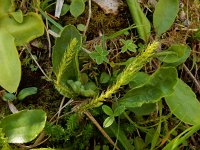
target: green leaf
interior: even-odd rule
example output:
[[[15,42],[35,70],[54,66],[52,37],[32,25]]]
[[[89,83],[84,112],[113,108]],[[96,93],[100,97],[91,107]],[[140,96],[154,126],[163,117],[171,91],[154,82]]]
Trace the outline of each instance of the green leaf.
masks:
[[[189,46],[181,44],[176,44],[172,45],[166,50],[157,54],[157,58],[161,61],[166,63],[170,65],[171,66],[177,66],[181,64],[186,61],[186,59],[190,56],[190,52],[191,50]]]
[[[96,60],[96,62],[98,65],[103,63],[104,62],[108,62],[107,55],[110,53],[106,50],[105,50],[101,47],[97,45],[95,48],[95,51],[94,51],[89,54],[92,59]]]
[[[23,21],[23,14],[21,10],[19,10],[15,12],[11,12],[10,14],[15,20],[16,21],[19,23],[22,23]]]
[[[172,25],[178,13],[179,9],[179,0],[159,0],[155,8],[155,11],[153,15],[153,24],[156,32],[159,37],[162,33],[163,33],[167,31]]]
[[[125,107],[122,105],[120,106],[118,106],[114,111],[114,115],[115,117],[120,115],[125,111]]]
[[[3,100],[6,101],[12,101],[16,99],[16,96],[14,94],[5,92],[2,97]]]
[[[134,52],[136,52],[137,45],[134,44],[132,40],[127,40],[121,39],[121,41],[124,45],[121,50],[122,52],[123,53],[127,51],[128,50]]]
[[[131,14],[134,22],[136,24],[138,33],[140,38],[144,40],[147,43],[148,42],[151,30],[151,26],[149,21],[146,17],[141,8],[137,0],[126,0]]]
[[[154,103],[160,100],[161,98],[166,96],[172,94],[173,90],[174,87],[177,82],[177,72],[175,68],[171,67],[161,67],[152,75],[147,83],[140,87],[134,88],[128,91],[119,101],[119,105],[123,105],[128,108],[133,107],[139,107],[146,103]]]
[[[113,110],[109,107],[110,106],[104,105],[103,104],[102,109],[104,112],[106,114],[110,116],[114,115],[113,114]]]
[[[134,145],[136,150],[144,150],[145,148],[145,144],[142,138],[137,136],[137,138],[136,136],[133,140]]]
[[[129,87],[131,88],[135,88],[143,85],[150,79],[150,75],[146,74],[148,73],[141,72],[137,72],[133,77],[133,78],[129,83]]]
[[[111,126],[114,121],[114,116],[110,116],[106,118],[103,123],[103,127],[106,128],[110,126]]]
[[[10,93],[16,92],[17,89],[19,85],[21,78],[21,63],[19,59],[18,53],[15,45],[14,38],[14,37],[5,30],[1,28],[0,29],[0,71],[1,69],[0,78],[0,85]]]
[[[109,130],[113,131],[112,132],[122,145],[125,150],[134,150],[134,147],[126,136],[127,135],[123,132],[122,128],[121,130],[119,124],[118,126],[116,122],[112,122],[114,123],[107,129]]]
[[[102,72],[100,78],[100,83],[108,83],[110,79],[110,75],[105,72]]]
[[[83,24],[79,24],[78,23],[77,28],[79,31],[84,31],[86,26]]]
[[[149,104],[144,104],[140,107],[129,108],[128,110],[130,110],[130,111],[135,113],[137,115],[148,115],[154,111],[156,110],[156,103],[147,103]]]
[[[175,87],[175,91],[170,95],[165,97],[165,100],[171,111],[177,118],[184,122],[189,124],[194,125],[200,124],[200,104],[196,97],[195,93],[191,90],[191,88],[181,80],[179,79],[177,84]]]
[[[73,0],[70,5],[70,13],[76,18],[82,14],[84,12],[85,8],[85,4],[83,0]]]
[[[82,43],[82,39],[80,34],[77,29],[73,26],[72,25],[68,25],[67,27],[66,25],[61,33],[61,36],[56,39],[55,44],[53,48],[52,62],[53,66],[53,70],[57,77],[58,77],[60,69],[65,69],[62,71],[64,71],[61,77],[61,81],[66,85],[68,80],[72,80],[77,81],[80,77],[79,65],[78,60],[78,55],[79,49]],[[71,41],[74,39],[78,40],[76,41],[78,42],[73,50],[68,51],[68,48],[71,43]],[[66,64],[65,68],[60,68],[61,67],[61,63],[62,63]],[[66,55],[66,60],[64,60],[64,56]]]
[[[63,4],[63,6],[61,12],[61,16],[65,15],[70,9],[70,6],[67,4]]]
[[[21,90],[17,96],[18,100],[22,100],[26,98],[26,97],[37,93],[37,88],[35,87],[27,87],[29,88],[25,88]]]
[[[27,43],[28,43],[32,40],[42,35],[43,35],[44,31],[44,25],[42,19],[38,14],[30,12],[24,16],[23,21],[22,23],[18,23],[15,19],[6,15],[2,17],[1,16],[0,27],[1,29],[6,30],[15,38],[15,42],[16,46],[22,46]]]
[[[14,0],[5,0],[7,1],[3,0],[0,0],[0,17],[8,13],[9,12],[13,12],[15,9],[15,5]]]
[[[14,114],[6,116],[5,118],[0,121],[0,128],[3,128],[3,131],[8,138],[8,142],[11,143],[26,143],[31,141],[37,137],[38,135],[43,129],[45,125],[46,119],[46,114],[44,111],[40,110],[25,110]]]

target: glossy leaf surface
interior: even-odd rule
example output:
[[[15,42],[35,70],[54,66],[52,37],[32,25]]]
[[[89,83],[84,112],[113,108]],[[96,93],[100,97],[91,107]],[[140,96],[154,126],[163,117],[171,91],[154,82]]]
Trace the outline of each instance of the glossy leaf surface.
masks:
[[[18,53],[15,45],[14,38],[11,34],[4,30],[0,28],[0,71],[1,69],[0,78],[0,86],[1,86],[6,90],[11,93],[15,92],[17,89],[19,85],[21,78],[21,63],[19,59]]]
[[[37,88],[35,87],[27,87],[29,88],[25,88],[21,90],[17,96],[18,100],[22,100],[26,98],[26,97],[37,93]]]
[[[8,138],[8,142],[11,143],[26,143],[31,141],[35,138],[36,138],[38,134],[42,131],[45,125],[46,119],[46,114],[44,111],[40,110],[25,110],[14,114],[7,116],[3,119],[0,122],[0,128],[3,128],[3,131]]]

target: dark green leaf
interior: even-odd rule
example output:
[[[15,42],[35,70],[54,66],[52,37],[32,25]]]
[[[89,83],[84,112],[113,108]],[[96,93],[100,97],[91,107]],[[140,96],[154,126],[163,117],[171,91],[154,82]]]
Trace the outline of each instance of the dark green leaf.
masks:
[[[123,53],[127,51],[128,50],[133,52],[137,52],[136,51],[137,46],[134,44],[132,40],[127,40],[121,39],[121,41],[124,45],[121,50],[122,52]]]
[[[25,88],[21,90],[17,96],[18,100],[22,100],[26,98],[26,97],[37,93],[37,88],[35,87],[27,87],[29,88]]]
[[[135,150],[144,150],[145,148],[145,144],[142,138],[137,136],[137,137],[134,138],[133,141],[135,148]]]
[[[78,55],[79,49],[82,43],[82,39],[80,34],[77,29],[73,26],[71,25],[67,25],[69,26],[65,26],[62,32],[60,37],[56,39],[55,44],[53,48],[52,62],[53,66],[53,70],[56,75],[57,76],[58,76],[61,62],[63,61],[67,61],[68,63],[64,70],[64,73],[62,74],[61,81],[66,85],[68,80],[72,80],[76,81],[79,80],[80,76],[79,66],[78,61]],[[69,46],[71,42],[75,38],[78,42],[75,47],[73,53],[68,54],[67,57],[68,57],[67,60],[63,60],[64,58],[64,54],[66,54]]]
[[[190,87],[181,80],[179,79],[177,84],[175,87],[175,91],[170,95],[165,97],[166,102],[170,109],[173,114],[179,119],[184,122],[189,124],[194,125],[200,124],[200,104],[196,97],[195,93],[192,91]]]
[[[158,101],[163,97],[172,94],[172,93],[174,90],[173,89],[177,82],[177,72],[175,68],[171,67],[161,67],[152,75],[151,76],[148,82],[142,86],[137,88],[134,88],[127,92],[119,101],[119,105],[123,105],[128,108],[131,107],[139,107],[146,103],[154,103]]]
[[[163,33],[167,31],[172,25],[178,13],[179,9],[179,0],[159,0],[155,8],[155,11],[153,15],[153,22],[155,30],[158,36],[159,36]]]
[[[11,143],[26,143],[31,141],[37,137],[38,135],[43,129],[45,125],[46,119],[46,114],[44,111],[40,110],[25,110],[19,112],[5,117],[5,118],[0,121],[0,127],[1,129],[2,127],[5,134],[7,138],[8,136],[8,142]]]

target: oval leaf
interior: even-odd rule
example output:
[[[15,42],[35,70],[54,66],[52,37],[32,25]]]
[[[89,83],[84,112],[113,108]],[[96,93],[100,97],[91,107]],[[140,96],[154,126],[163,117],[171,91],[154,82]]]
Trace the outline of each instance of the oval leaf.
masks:
[[[178,13],[179,9],[179,0],[159,0],[155,8],[155,11],[153,15],[153,24],[156,32],[158,36],[165,32],[170,28],[174,21]]]
[[[18,10],[18,11],[10,13],[10,14],[15,20],[16,21],[19,23],[22,23],[23,21],[23,14],[21,10]]]
[[[200,104],[196,97],[195,93],[192,91],[190,87],[181,80],[179,79],[177,84],[175,87],[175,91],[170,95],[164,98],[171,111],[177,118],[184,122],[189,124],[194,125],[200,124]]]
[[[83,0],[73,0],[70,5],[70,12],[73,16],[77,18],[79,16],[84,12],[85,8],[85,4]]]
[[[12,93],[16,91],[19,85],[21,78],[21,63],[19,59],[18,53],[14,42],[14,37],[9,33],[3,29],[0,29],[0,71],[1,69],[0,78],[0,86],[1,86],[9,92]]]
[[[113,114],[113,110],[109,107],[110,106],[104,105],[103,104],[102,109],[104,112],[106,114],[110,116],[114,115]]]
[[[114,121],[114,117],[112,116],[108,116],[110,117],[107,117],[103,123],[103,127],[106,128],[110,126],[110,124],[111,126]]]
[[[61,62],[64,61],[68,61],[68,64],[65,66],[63,75],[62,76],[62,82],[66,84],[68,80],[72,80],[77,81],[80,76],[79,68],[78,63],[78,54],[80,46],[81,46],[82,40],[81,36],[79,32],[74,26],[70,25],[69,25],[65,27],[61,33],[61,35],[58,39],[57,37],[55,44],[53,48],[52,62],[53,66],[53,70],[57,77],[61,68],[60,69]],[[73,52],[67,53],[69,45],[73,39],[76,39],[78,42],[73,50]],[[64,54],[67,55],[67,60],[63,60],[64,58]]]
[[[14,0],[5,0],[7,1],[3,0],[0,0],[0,17],[4,15],[9,12],[11,12],[15,10],[15,5]]]
[[[22,100],[26,98],[26,97],[37,93],[37,88],[35,87],[27,87],[29,88],[25,88],[21,90],[17,96],[18,100]]]
[[[31,141],[36,138],[38,134],[42,131],[45,125],[46,119],[46,113],[42,110],[25,110],[14,114],[7,116],[3,119],[0,122],[0,128],[3,128],[3,131],[8,138],[8,142],[11,143],[26,143]]]
[[[173,88],[177,82],[177,72],[175,68],[171,67],[164,67],[160,68],[152,75],[147,83],[140,87],[134,88],[127,92],[119,101],[119,105],[123,105],[128,108],[135,107],[139,107],[146,103],[154,103],[158,101],[163,97],[169,95],[173,92]]]
[[[23,21],[22,23],[18,23],[15,19],[6,15],[1,18],[0,24],[0,28],[1,28],[8,31],[15,39],[15,44],[18,46],[22,46],[27,43],[36,38],[42,35],[43,35],[44,31],[44,25],[42,19],[39,14],[33,13],[31,12],[24,16]]]
[[[181,44],[175,44],[173,45],[166,50],[162,52],[158,53],[157,58],[161,61],[166,63],[171,66],[177,66],[181,64],[186,61],[186,60],[190,55],[190,50],[191,50],[189,46]],[[162,55],[162,53],[166,54],[167,55]],[[172,53],[169,53],[170,51]],[[167,51],[168,53],[166,53]]]

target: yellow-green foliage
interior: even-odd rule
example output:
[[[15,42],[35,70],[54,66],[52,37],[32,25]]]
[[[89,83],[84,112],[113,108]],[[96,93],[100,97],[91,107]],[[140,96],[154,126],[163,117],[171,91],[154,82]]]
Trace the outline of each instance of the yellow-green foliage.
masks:
[[[134,61],[127,66],[122,73],[118,76],[118,80],[117,80],[116,84],[115,84],[104,93],[103,93],[98,97],[95,98],[91,100],[87,103],[82,104],[78,107],[74,108],[77,110],[75,111],[81,112],[85,111],[88,109],[89,109],[100,106],[105,99],[108,98],[118,90],[121,86],[126,84],[132,76],[136,73],[151,59],[154,54],[155,50],[158,48],[159,44],[160,43],[156,41],[151,44],[149,44],[145,51],[141,53],[141,54],[136,57],[135,61]]]
[[[4,133],[3,132],[2,128],[0,128],[0,149],[3,150],[10,150],[10,147],[8,143],[7,138],[6,138]]]

